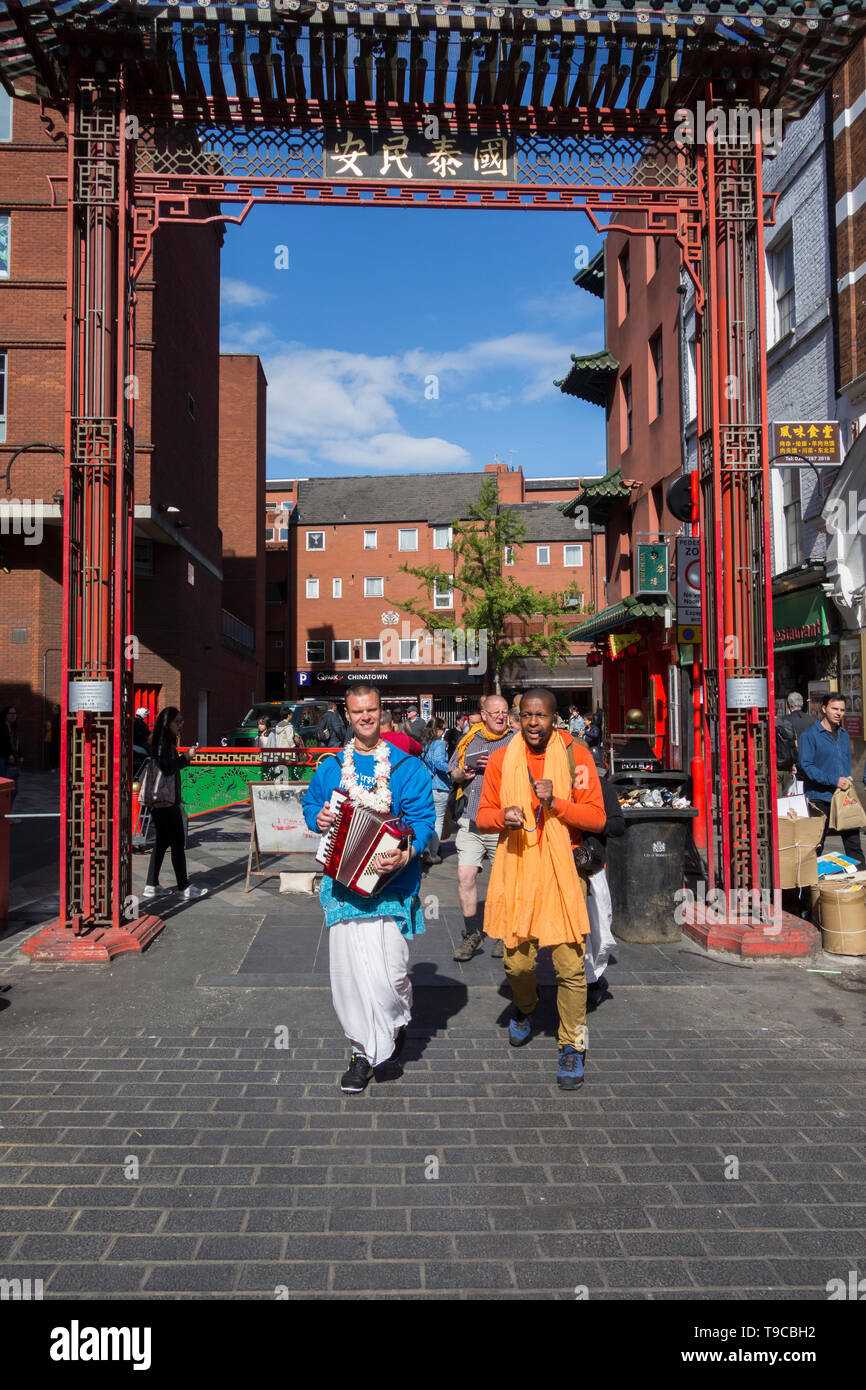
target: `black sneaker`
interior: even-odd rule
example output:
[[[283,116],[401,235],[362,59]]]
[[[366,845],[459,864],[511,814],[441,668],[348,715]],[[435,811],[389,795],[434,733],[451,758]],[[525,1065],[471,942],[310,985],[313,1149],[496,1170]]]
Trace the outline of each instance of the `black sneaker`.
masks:
[[[340,1084],[341,1091],[345,1093],[357,1094],[365,1090],[373,1074],[373,1069],[367,1059],[361,1054],[353,1053],[348,1070],[343,1074]]]

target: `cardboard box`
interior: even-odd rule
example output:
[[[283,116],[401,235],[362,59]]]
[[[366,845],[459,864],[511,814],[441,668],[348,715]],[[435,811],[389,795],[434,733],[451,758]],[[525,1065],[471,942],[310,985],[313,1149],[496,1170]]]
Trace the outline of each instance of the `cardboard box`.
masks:
[[[866,886],[862,883],[845,883],[837,885],[823,884],[820,893],[822,934],[824,950],[830,953],[846,955],[866,955]]]
[[[821,840],[827,819],[823,816],[806,817],[780,817],[778,821],[780,856],[780,876],[779,887],[783,889],[798,888],[816,885],[818,881],[817,860],[817,847]]]

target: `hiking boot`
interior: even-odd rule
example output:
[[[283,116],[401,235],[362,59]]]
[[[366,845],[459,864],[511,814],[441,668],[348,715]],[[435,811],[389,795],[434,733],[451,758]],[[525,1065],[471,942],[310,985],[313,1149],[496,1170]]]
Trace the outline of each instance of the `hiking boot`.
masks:
[[[501,940],[495,940],[491,952],[491,958],[502,958],[504,955],[504,942]]]
[[[583,1084],[584,1076],[585,1053],[578,1052],[574,1047],[566,1046],[559,1049],[559,1061],[557,1075],[558,1085],[560,1089],[569,1091],[578,1089]]]
[[[341,1091],[345,1093],[356,1094],[364,1091],[372,1076],[373,1069],[368,1061],[362,1054],[353,1053],[348,1070],[343,1075],[340,1082]]]
[[[531,1018],[517,1010],[509,1025],[509,1042],[511,1046],[516,1047],[522,1046],[530,1040],[532,1032]]]
[[[453,959],[456,961],[465,962],[470,960],[479,949],[482,943],[482,933],[475,931],[464,937],[462,944],[456,948],[453,954]]]

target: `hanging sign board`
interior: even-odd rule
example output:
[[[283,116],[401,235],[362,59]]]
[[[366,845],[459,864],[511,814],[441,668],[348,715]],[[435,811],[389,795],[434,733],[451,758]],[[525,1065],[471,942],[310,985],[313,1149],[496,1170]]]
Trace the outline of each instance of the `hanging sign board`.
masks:
[[[609,647],[611,656],[615,658],[629,647],[641,641],[643,636],[639,633],[629,632],[618,632],[609,634]]]
[[[74,680],[69,682],[68,711],[73,712],[82,711],[102,713],[110,713],[113,708],[113,682],[103,680]]]
[[[700,543],[699,538],[679,536],[676,543],[677,588],[676,592],[677,606],[677,622],[681,625],[697,626],[699,632],[701,621],[701,588]]]
[[[768,683],[766,678],[759,678],[739,677],[741,678],[726,678],[726,702],[729,709],[758,708],[768,708]]]
[[[774,422],[772,426],[772,454],[778,466],[784,466],[782,459],[791,455],[791,466],[802,466],[803,460],[807,463],[839,465],[842,461],[841,430],[839,421],[800,421],[796,422]]]
[[[327,126],[324,133],[324,177],[329,180],[373,182],[386,178],[437,184],[455,184],[481,181],[493,185],[516,182],[515,140],[495,131],[473,133],[438,120],[415,129],[395,128],[388,132],[370,129],[364,122],[337,127]]]
[[[667,543],[640,543],[636,547],[637,580],[635,589],[636,595],[657,594],[666,594],[669,586],[669,548]]]

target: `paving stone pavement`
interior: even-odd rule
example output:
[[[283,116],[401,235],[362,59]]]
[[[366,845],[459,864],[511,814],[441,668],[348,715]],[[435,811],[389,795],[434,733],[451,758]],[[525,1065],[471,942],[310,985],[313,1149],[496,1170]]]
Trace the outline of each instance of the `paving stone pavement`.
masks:
[[[315,900],[277,896],[275,879],[244,895],[245,823],[235,814],[194,832],[191,858],[196,877],[215,891],[196,903],[160,899],[168,926],[147,953],[102,967],[31,966],[17,950],[54,891],[49,876],[20,878],[10,931],[0,945],[0,1278],[42,1278],[47,1299],[273,1299],[280,1290],[293,1299],[573,1299],[582,1287],[591,1299],[825,1300],[827,1280],[866,1274],[866,1039],[863,970],[825,956],[820,976],[793,965],[749,967],[707,958],[688,944],[618,948],[607,996],[591,1016],[587,1084],[570,1096],[556,1089],[554,991],[543,987],[539,1035],[523,1050],[507,1046],[508,1001],[500,966],[486,953],[464,966],[449,960],[460,922],[450,859],[427,876],[428,933],[411,947],[417,1004],[400,1068],[385,1069],[362,1097],[343,1097],[336,1084],[347,1054],[331,1010],[321,915]]]

